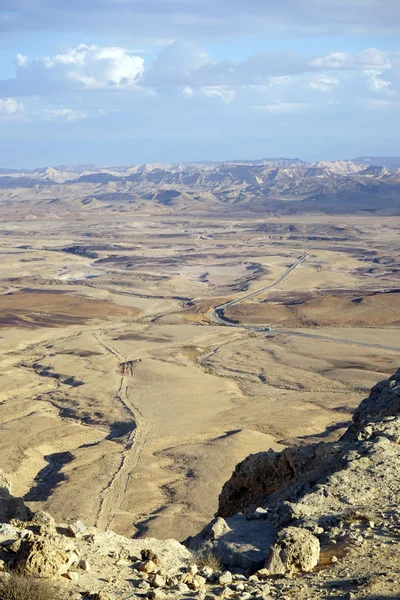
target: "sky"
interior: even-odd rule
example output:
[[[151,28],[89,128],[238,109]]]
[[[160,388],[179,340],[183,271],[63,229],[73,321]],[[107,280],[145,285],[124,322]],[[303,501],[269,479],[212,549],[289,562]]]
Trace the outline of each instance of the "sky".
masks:
[[[355,157],[400,155],[400,0],[0,0],[0,167],[28,167],[68,164],[126,165],[136,163],[295,157],[312,161]]]

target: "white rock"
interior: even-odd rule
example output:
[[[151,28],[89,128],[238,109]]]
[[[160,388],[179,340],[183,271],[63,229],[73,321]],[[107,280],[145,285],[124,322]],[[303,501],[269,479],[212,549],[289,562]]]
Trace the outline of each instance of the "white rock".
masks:
[[[0,535],[3,536],[8,536],[11,538],[17,538],[18,536],[18,529],[13,526],[7,523],[1,523],[0,526]]]
[[[150,560],[148,561],[139,567],[139,570],[145,573],[154,573],[158,571],[160,569],[159,568],[155,563],[154,561]]]
[[[147,581],[143,580],[137,585],[138,588],[146,591],[150,589],[151,587],[150,585]]]
[[[236,591],[240,592],[244,591],[245,587],[246,586],[242,583],[239,583],[235,585],[235,587]]]
[[[308,530],[296,527],[288,527],[280,531],[270,553],[265,565],[270,575],[282,575],[286,574],[291,575],[296,572],[309,572],[318,564],[320,553],[320,544],[318,539]]]
[[[237,574],[233,574],[233,579],[236,581],[247,581],[247,580],[246,576],[242,574],[236,573]]]
[[[252,517],[252,518],[257,519],[264,518],[267,516],[268,510],[261,507],[259,507],[253,512]]]
[[[324,533],[324,529],[323,528],[319,526],[315,526],[313,529],[313,533],[316,535],[320,535]]]
[[[193,580],[193,582],[197,589],[198,588],[203,587],[206,583],[207,582],[206,578],[201,576],[202,575],[196,575]]]
[[[164,587],[166,583],[166,578],[165,576],[160,574],[156,574],[153,579],[152,578],[151,585],[155,588],[157,588]]]
[[[87,529],[86,525],[82,522],[78,520],[68,525],[68,531],[73,537],[77,537],[82,536],[87,533]]]
[[[220,575],[219,580],[219,584],[222,585],[227,585],[231,584],[233,580],[232,573],[229,571],[225,571],[224,573]]]
[[[211,534],[214,539],[218,538],[223,535],[230,532],[231,530],[226,521],[221,517],[217,517],[211,524]]]

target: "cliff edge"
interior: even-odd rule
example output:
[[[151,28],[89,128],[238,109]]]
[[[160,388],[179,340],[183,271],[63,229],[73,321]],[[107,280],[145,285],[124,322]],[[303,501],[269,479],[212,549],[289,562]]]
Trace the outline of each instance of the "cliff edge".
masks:
[[[393,592],[395,596],[385,595],[381,598],[400,598],[400,561],[397,557],[400,532],[400,369],[391,378],[376,385],[355,411],[352,423],[341,439],[334,443],[322,443],[286,449],[279,453],[271,451],[251,455],[237,465],[231,477],[222,488],[217,516],[200,534],[187,540],[188,546],[217,554],[230,569],[246,573],[257,572],[257,576],[270,581],[277,577],[295,577],[305,585],[304,597],[299,591],[295,598],[319,597],[323,590],[344,590],[348,595],[364,585],[360,598],[378,598],[377,592]],[[313,576],[303,575],[314,570]]]

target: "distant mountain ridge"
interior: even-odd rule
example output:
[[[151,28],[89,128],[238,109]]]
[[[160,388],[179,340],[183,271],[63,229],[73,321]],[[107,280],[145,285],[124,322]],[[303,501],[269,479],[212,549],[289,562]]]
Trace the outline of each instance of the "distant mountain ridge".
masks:
[[[35,169],[18,169],[0,168],[0,177],[26,178],[37,181],[48,181],[60,183],[68,181],[82,181],[82,178],[93,178],[86,181],[97,180],[101,174],[101,180],[120,178],[124,179],[136,175],[148,176],[150,180],[167,174],[210,173],[221,173],[231,169],[231,174],[235,179],[235,173],[240,175],[242,167],[242,174],[249,172],[259,175],[269,168],[276,168],[289,175],[296,173],[300,176],[316,175],[327,176],[356,174],[368,169],[371,175],[374,168],[383,167],[388,172],[396,173],[400,168],[400,157],[382,158],[365,157],[351,160],[344,160],[307,162],[297,158],[264,158],[256,160],[237,160],[206,162],[168,163],[148,163],[125,166],[98,167],[94,165],[88,165],[43,167]],[[300,169],[293,171],[289,169]]]
[[[384,164],[372,164],[373,157],[363,159],[327,161],[308,163],[297,158],[266,158],[252,161],[238,160],[218,162],[184,163],[171,164],[153,163],[140,165],[98,168],[91,165],[50,167],[33,170],[0,170],[0,200],[15,198],[25,194],[24,190],[31,190],[37,198],[51,196],[55,203],[66,197],[78,200],[87,208],[100,208],[105,203],[135,203],[142,206],[151,204],[200,211],[215,210],[219,212],[228,210],[257,213],[267,209],[287,212],[300,211],[344,213],[349,210],[353,212],[380,212],[395,215],[400,213],[400,169],[392,170]],[[379,161],[396,166],[400,161],[396,157]]]
[[[392,171],[396,171],[396,170],[400,169],[400,157],[375,157],[367,156],[365,157],[361,157],[353,159],[353,162],[357,164],[363,164],[367,166],[380,166],[385,167]]]

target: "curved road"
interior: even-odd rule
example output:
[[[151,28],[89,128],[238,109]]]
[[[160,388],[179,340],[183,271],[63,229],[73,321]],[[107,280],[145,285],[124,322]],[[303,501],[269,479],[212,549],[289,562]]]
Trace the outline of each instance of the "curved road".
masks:
[[[271,327],[241,324],[242,323],[234,323],[224,316],[225,309],[257,296],[266,291],[278,285],[283,281],[300,265],[308,259],[309,254],[304,252],[297,260],[276,279],[271,283],[256,290],[243,295],[238,298],[216,307],[212,309],[208,313],[211,319],[219,325],[240,328],[260,332],[269,332],[275,335],[287,335],[313,339],[363,347],[381,349],[391,351],[400,352],[400,348],[377,344],[349,340],[299,331],[279,329],[275,329]]]
[[[210,313],[211,318],[220,325],[227,325],[237,327],[253,328],[255,327],[233,323],[224,318],[224,310],[227,308],[259,295],[265,291],[276,286],[286,279],[297,267],[308,259],[309,255],[308,253],[303,253],[296,261],[277,278],[273,282],[262,287],[255,291],[246,293],[238,298],[216,307]],[[271,328],[264,328],[256,327],[256,329],[265,331],[265,330],[269,331]]]

